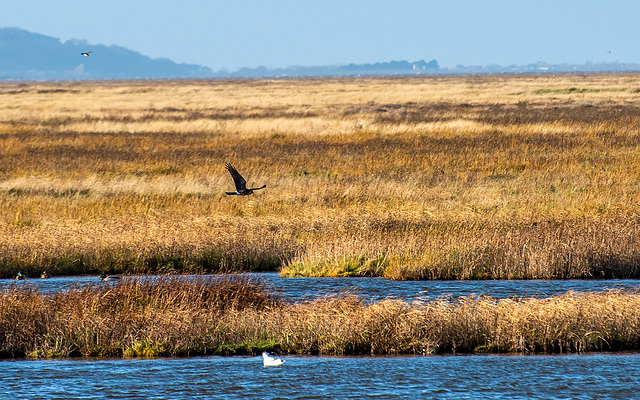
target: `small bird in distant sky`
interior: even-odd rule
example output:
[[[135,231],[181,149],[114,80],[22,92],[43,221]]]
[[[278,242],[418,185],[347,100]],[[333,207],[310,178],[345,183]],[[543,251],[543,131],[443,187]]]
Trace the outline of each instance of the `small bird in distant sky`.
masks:
[[[87,52],[82,52],[81,55],[87,57],[88,57],[91,55],[89,54],[93,52],[91,51]]]

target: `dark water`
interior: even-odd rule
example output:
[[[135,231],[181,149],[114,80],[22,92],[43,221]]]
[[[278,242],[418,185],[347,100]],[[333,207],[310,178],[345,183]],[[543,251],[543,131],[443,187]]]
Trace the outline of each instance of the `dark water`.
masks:
[[[459,399],[482,398],[535,399],[627,399],[640,398],[640,355],[593,354],[589,355],[549,356],[455,356],[353,358],[289,357],[282,367],[263,367],[260,357],[209,357],[186,359],[115,360],[95,361],[0,361],[0,398],[7,399],[320,399],[374,398],[379,399]]]
[[[124,360],[90,360],[0,361],[0,399],[241,399],[345,399],[349,398],[404,399],[468,399],[472,398],[547,399],[627,399],[640,398],[640,354],[592,354],[548,356],[497,356],[353,357],[286,357],[286,363],[280,367],[263,367],[260,357],[213,357],[170,359]],[[349,291],[371,302],[391,297],[409,301],[483,294],[500,298],[513,297],[545,297],[573,291],[577,292],[640,288],[640,280],[562,281],[443,281],[397,282],[374,278],[281,278],[274,274],[256,274],[266,281],[271,289],[290,301],[299,301]],[[107,284],[92,276],[26,280],[22,281],[0,280],[0,288],[28,284],[47,292],[86,285]]]
[[[391,281],[380,278],[281,278],[274,274],[265,274],[269,283],[276,288],[286,298],[290,298],[296,301],[314,298],[342,291],[352,292],[367,300],[375,301],[391,297],[411,301],[429,300],[444,297],[455,297],[474,295],[489,295],[497,298],[528,297],[535,297],[542,298],[565,293],[569,291],[581,292],[598,291],[613,289],[640,289],[640,280],[577,280],[555,281],[532,280],[474,281]]]
[[[376,301],[390,297],[411,301],[427,300],[443,297],[455,297],[471,295],[488,295],[498,298],[527,297],[545,297],[562,294],[568,291],[582,292],[615,289],[640,289],[640,280],[575,280],[555,281],[533,280],[474,281],[391,281],[379,278],[281,278],[275,273],[252,274],[265,280],[271,289],[291,301],[297,301],[316,298],[346,291],[356,294],[369,301]],[[86,285],[109,284],[98,280],[96,276],[84,276],[80,277],[60,277],[45,279],[29,279],[17,282],[9,279],[0,280],[0,288],[6,288],[13,284],[33,285],[46,292]]]

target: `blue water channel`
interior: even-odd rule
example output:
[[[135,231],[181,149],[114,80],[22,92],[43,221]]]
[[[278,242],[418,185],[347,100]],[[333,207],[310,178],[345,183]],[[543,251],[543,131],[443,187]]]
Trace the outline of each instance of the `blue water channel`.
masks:
[[[438,356],[416,357],[286,357],[286,363],[279,367],[263,367],[261,357],[207,357],[183,359],[95,360],[0,361],[0,398],[7,399],[291,399],[471,399],[632,399],[640,397],[640,355],[592,354],[587,355],[535,356]]]
[[[388,298],[394,298],[409,301],[426,301],[438,298],[455,298],[463,296],[484,295],[500,298],[541,298],[563,294],[569,291],[580,292],[596,292],[613,289],[640,289],[640,280],[498,280],[476,281],[392,281],[380,278],[283,278],[274,273],[249,274],[265,281],[270,290],[280,295],[283,299],[293,302],[309,300],[329,295],[344,293],[356,294],[366,301],[377,301]],[[6,289],[12,285],[33,285],[43,292],[68,289],[79,286],[109,284],[108,282],[102,282],[95,276],[82,276],[78,277],[57,277],[46,279],[27,279],[19,282],[9,279],[0,279],[0,288]]]
[[[206,357],[188,358],[80,360],[0,360],[0,399],[263,399],[423,399],[517,398],[524,399],[640,399],[640,353],[581,355],[463,355],[392,357],[321,357],[287,356],[285,364],[279,367],[263,367],[261,357]],[[375,278],[281,278],[274,274],[256,274],[275,292],[288,301],[297,302],[340,293],[352,293],[373,302],[388,298],[416,301],[474,295],[488,295],[498,298],[541,298],[565,293],[640,288],[640,280],[560,281],[438,281],[398,282]],[[93,276],[42,279],[28,279],[24,281],[0,280],[0,288],[6,289],[16,284],[37,286],[43,293],[86,285],[105,284]]]

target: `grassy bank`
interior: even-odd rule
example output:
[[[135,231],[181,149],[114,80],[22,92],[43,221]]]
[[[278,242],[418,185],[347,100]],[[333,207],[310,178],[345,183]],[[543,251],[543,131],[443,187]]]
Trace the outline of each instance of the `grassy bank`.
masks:
[[[269,270],[292,276],[382,276],[392,279],[540,279],[640,277],[640,185],[637,178],[640,171],[640,89],[635,75],[599,75],[218,81],[25,83],[0,83],[0,230],[0,277],[10,277],[19,271],[36,277],[44,270],[54,274],[92,273]],[[223,163],[232,162],[251,184],[268,186],[251,197],[228,197],[223,194],[234,187]]]
[[[456,301],[438,300],[411,304],[397,300],[386,300],[371,305],[354,296],[342,296],[292,304],[270,293],[261,281],[241,276],[199,277],[189,282],[175,278],[163,278],[138,282],[124,280],[119,283],[47,294],[40,293],[26,286],[16,286],[3,292],[0,298],[0,354],[4,357],[119,357],[257,354],[263,350],[274,350],[282,353],[338,355],[363,354],[406,354],[490,352],[547,353],[640,350],[640,295],[635,292],[609,291],[600,293],[568,294],[544,299],[523,299],[463,298]]]

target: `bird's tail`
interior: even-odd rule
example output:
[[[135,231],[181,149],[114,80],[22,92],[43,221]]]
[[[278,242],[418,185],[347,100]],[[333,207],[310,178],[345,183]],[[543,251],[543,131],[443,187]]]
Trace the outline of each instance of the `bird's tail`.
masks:
[[[228,195],[236,195],[239,193],[235,192],[224,192]]]

